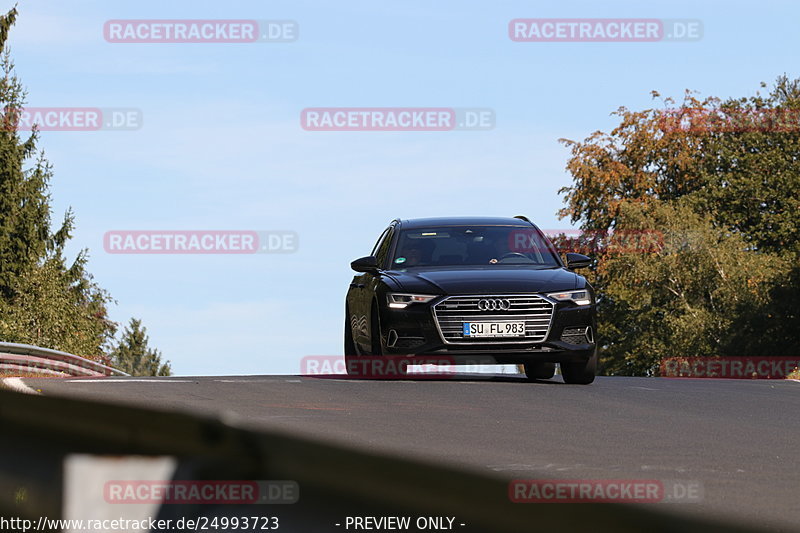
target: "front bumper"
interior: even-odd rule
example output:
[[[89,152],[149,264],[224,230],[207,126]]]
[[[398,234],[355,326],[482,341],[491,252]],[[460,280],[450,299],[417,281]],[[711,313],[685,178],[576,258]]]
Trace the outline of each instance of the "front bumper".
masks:
[[[395,355],[446,357],[456,364],[471,364],[477,362],[483,364],[516,364],[530,362],[579,362],[588,360],[595,351],[596,322],[594,305],[579,306],[571,303],[555,302],[546,336],[540,340],[534,341],[510,338],[500,338],[495,341],[460,343],[446,342],[437,323],[433,308],[443,297],[426,304],[413,304],[404,309],[383,308],[380,317],[382,343],[386,354]],[[472,320],[481,321],[479,315]]]

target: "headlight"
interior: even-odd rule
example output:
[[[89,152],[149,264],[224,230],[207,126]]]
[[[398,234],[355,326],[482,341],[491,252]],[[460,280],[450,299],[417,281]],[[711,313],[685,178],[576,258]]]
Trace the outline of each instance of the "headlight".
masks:
[[[579,305],[589,305],[593,302],[590,293],[586,290],[581,290],[579,291],[567,291],[547,294],[547,296],[558,301],[571,301]]]
[[[387,297],[389,308],[400,309],[406,308],[409,305],[416,303],[426,303],[437,297],[434,295],[424,295],[400,293],[388,293]]]

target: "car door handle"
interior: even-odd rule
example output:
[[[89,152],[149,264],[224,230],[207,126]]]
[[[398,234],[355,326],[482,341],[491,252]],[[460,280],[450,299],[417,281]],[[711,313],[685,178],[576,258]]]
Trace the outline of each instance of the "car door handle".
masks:
[[[366,286],[363,284],[350,283],[350,287],[353,288],[363,289]]]

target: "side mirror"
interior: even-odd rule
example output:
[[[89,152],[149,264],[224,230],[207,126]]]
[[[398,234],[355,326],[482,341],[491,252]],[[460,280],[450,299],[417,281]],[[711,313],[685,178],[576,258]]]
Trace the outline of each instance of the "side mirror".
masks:
[[[582,254],[574,253],[567,253],[566,256],[567,264],[567,268],[571,270],[579,268],[584,268],[590,266],[592,259],[589,257]]]
[[[378,273],[377,258],[373,256],[367,256],[355,260],[351,262],[351,269],[357,272]]]

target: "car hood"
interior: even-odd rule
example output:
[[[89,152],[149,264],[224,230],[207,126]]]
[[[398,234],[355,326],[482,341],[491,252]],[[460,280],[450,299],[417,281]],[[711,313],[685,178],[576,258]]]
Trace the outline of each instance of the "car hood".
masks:
[[[401,290],[413,292],[454,295],[455,294],[487,294],[522,293],[569,290],[579,288],[578,283],[580,276],[563,268],[541,269],[499,267],[490,269],[459,269],[453,268],[398,271],[392,271],[388,273],[400,286]]]

